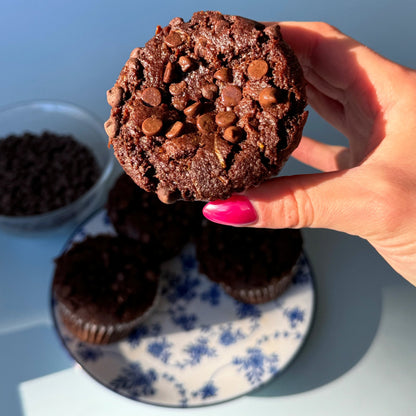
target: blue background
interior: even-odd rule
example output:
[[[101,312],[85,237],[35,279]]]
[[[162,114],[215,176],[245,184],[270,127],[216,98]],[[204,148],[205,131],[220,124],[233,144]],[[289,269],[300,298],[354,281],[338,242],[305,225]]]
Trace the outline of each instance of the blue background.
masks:
[[[110,116],[105,93],[114,83],[132,48],[142,45],[152,36],[157,25],[166,25],[175,15],[188,19],[196,10],[217,10],[262,21],[297,20],[322,20],[328,22],[389,58],[416,69],[416,2],[412,0],[352,0],[341,2],[326,0],[258,1],[252,2],[226,1],[106,1],[102,0],[42,1],[2,0],[0,7],[0,107],[31,99],[57,99],[75,103],[94,113],[104,122]],[[357,238],[326,230],[304,230],[305,246],[316,275],[318,300],[315,323],[307,343],[296,360],[285,373],[264,387],[243,398],[222,405],[190,411],[194,414],[310,414],[414,415],[416,378],[415,345],[416,290],[395,274],[367,243]],[[175,414],[177,410],[158,408],[128,401],[96,388],[92,381],[68,377],[39,391],[37,407],[29,400],[22,400],[22,383],[72,367],[72,362],[60,346],[53,331],[48,308],[48,292],[54,259],[72,230],[66,227],[34,237],[23,238],[0,231],[0,414],[4,415],[107,414]],[[312,111],[304,133],[331,143],[345,143],[345,139]],[[285,174],[313,172],[291,159],[284,170]],[[88,393],[82,395],[78,383]]]

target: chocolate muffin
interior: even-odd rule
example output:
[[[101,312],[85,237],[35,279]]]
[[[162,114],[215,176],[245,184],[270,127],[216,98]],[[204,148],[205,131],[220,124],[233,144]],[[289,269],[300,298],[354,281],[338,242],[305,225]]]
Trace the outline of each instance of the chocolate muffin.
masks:
[[[100,235],[93,237],[88,237],[83,241],[75,244],[55,260],[56,265],[52,287],[54,298],[57,303],[58,312],[64,324],[72,334],[82,341],[99,344],[105,344],[119,340],[125,336],[143,320],[154,306],[158,290],[158,264],[148,247],[129,239],[107,235]]]
[[[108,102],[113,109],[105,127],[115,154],[124,170],[139,186],[148,191],[156,192],[161,201],[170,202],[180,199],[205,201],[228,198],[232,193],[245,191],[279,172],[291,153],[298,145],[307,116],[305,86],[302,70],[293,52],[282,38],[278,25],[268,26],[245,18],[208,11],[195,13],[189,23],[175,17],[165,28],[157,27],[155,36],[143,47],[134,49],[114,85],[107,93]]]
[[[179,253],[186,243],[199,233],[202,222],[202,203],[193,203],[181,201],[167,205],[161,202],[155,194],[144,191],[126,174],[122,174],[115,183],[109,193],[107,204],[107,211],[111,222],[119,235],[131,238],[142,242],[150,246],[155,256],[161,261],[168,259]]]
[[[204,223],[201,236],[197,243],[197,255],[200,271],[213,281],[221,285],[229,295],[242,302],[255,304],[267,302],[274,299],[283,293],[290,284],[294,275],[294,269],[302,249],[302,238],[299,230],[291,229],[276,230],[225,226],[209,222]]]

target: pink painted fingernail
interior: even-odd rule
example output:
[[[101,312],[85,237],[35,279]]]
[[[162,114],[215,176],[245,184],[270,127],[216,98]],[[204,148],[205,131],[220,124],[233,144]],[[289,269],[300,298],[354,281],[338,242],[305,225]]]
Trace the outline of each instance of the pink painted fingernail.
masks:
[[[207,219],[216,223],[227,225],[245,225],[250,224],[256,221],[258,217],[254,208],[250,201],[245,196],[235,195],[226,200],[221,200],[210,202],[203,207],[203,214]]]

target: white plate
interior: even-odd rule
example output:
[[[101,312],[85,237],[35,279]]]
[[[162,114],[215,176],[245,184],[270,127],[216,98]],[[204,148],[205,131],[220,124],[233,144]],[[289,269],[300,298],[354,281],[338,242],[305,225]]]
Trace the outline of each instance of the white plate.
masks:
[[[223,292],[221,288],[199,273],[194,246],[189,243],[177,257],[166,263],[163,268],[161,298],[155,312],[135,331],[127,338],[111,345],[97,346],[80,342],[67,331],[57,315],[52,299],[52,309],[56,327],[65,347],[78,363],[97,381],[117,393],[138,401],[159,405],[188,407],[212,404],[231,399],[249,392],[266,382],[285,368],[295,356],[304,342],[312,322],[315,294],[311,271],[306,257],[302,254],[297,266],[296,278],[290,288],[278,299],[262,305],[247,305],[234,300]],[[88,235],[115,233],[104,211],[100,211],[78,229],[68,243],[82,240]]]

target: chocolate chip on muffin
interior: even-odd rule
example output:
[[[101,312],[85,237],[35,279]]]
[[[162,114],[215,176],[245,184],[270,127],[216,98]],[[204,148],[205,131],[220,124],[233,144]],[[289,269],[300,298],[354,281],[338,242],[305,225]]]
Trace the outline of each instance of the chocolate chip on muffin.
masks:
[[[301,68],[293,52],[283,40],[278,25],[268,26],[241,17],[225,15],[218,12],[196,12],[188,23],[177,17],[164,28],[158,27],[155,36],[142,48],[135,48],[113,87],[108,93],[108,102],[113,108],[105,127],[116,156],[126,173],[143,189],[156,193],[163,202],[172,202],[178,199],[207,201],[227,198],[233,193],[243,191],[278,173],[299,142],[307,118],[305,84]]]

